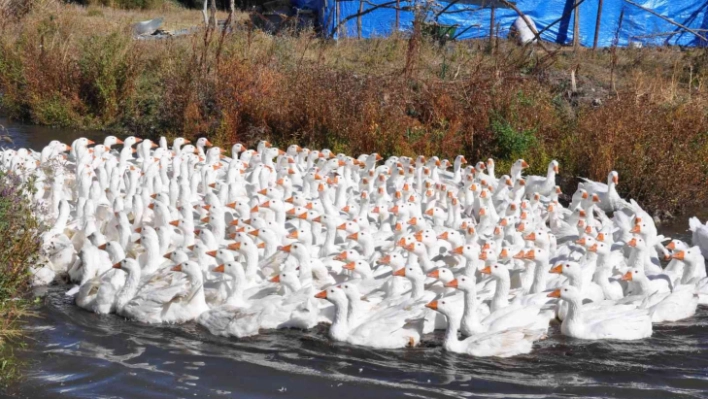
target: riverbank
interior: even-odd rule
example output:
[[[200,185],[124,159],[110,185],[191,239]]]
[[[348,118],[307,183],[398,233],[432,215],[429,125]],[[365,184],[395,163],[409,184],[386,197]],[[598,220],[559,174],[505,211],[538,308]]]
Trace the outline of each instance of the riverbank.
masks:
[[[144,136],[208,136],[217,145],[240,141],[251,143],[266,137],[282,147],[292,142],[349,153],[372,152],[402,155],[426,154],[451,158],[460,152],[470,159],[497,158],[498,172],[506,172],[511,162],[521,156],[532,165],[531,173],[543,174],[551,158],[560,161],[563,188],[570,191],[575,177],[582,176],[604,181],[612,166],[620,173],[620,193],[639,200],[647,209],[675,212],[702,205],[708,198],[708,133],[708,98],[704,84],[708,57],[705,50],[667,48],[584,50],[575,53],[549,45],[551,55],[539,48],[523,48],[501,40],[491,49],[487,41],[450,43],[442,47],[415,35],[366,40],[342,39],[337,44],[308,34],[271,36],[238,22],[233,33],[201,32],[197,35],[158,41],[134,41],[129,28],[136,21],[163,16],[168,29],[183,24],[199,25],[202,13],[170,6],[156,11],[127,11],[44,2],[45,6],[3,26],[0,38],[0,110],[14,118],[45,125],[118,130]]]
[[[36,264],[40,247],[39,240],[40,225],[26,199],[31,190],[9,175],[0,174],[0,387],[5,387],[19,376],[20,364],[16,360],[15,351],[23,346],[28,332],[21,328],[27,317],[32,314],[32,304],[30,290],[30,267]]]

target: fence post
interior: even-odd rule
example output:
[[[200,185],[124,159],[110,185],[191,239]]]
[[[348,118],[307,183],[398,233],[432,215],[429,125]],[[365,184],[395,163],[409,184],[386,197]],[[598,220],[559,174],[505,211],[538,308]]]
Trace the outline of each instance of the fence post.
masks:
[[[358,39],[362,39],[362,18],[361,14],[364,10],[364,0],[360,0],[359,3],[359,14],[357,17],[357,33]]]
[[[580,12],[579,7],[578,0],[575,0],[574,8],[574,16],[573,39],[573,47],[576,51],[578,47],[580,42],[579,34],[579,30]]]
[[[493,49],[495,32],[494,30],[495,26],[495,8],[493,4],[492,4],[491,8],[490,17],[490,29],[489,33],[490,39],[489,46],[490,44],[490,50]]]
[[[603,4],[603,0],[599,0],[598,3],[598,8],[596,22],[594,38],[593,45],[593,50],[596,50],[598,42],[599,35],[601,24],[601,17]]]
[[[395,20],[395,28],[396,32],[398,32],[400,28],[400,0],[396,0]]]

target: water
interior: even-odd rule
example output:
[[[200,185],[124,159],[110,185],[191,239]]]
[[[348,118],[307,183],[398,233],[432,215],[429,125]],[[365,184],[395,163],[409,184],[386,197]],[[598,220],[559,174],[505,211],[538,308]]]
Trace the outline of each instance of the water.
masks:
[[[241,340],[213,336],[197,325],[167,326],[148,326],[125,320],[115,315],[101,316],[78,309],[63,293],[65,288],[53,287],[36,292],[44,298],[37,317],[29,320],[27,327],[34,332],[29,347],[17,355],[28,363],[27,375],[10,393],[19,397],[119,398],[335,398],[511,398],[708,398],[708,310],[702,307],[695,317],[684,322],[655,326],[653,338],[638,342],[586,342],[562,336],[557,325],[552,325],[549,338],[536,344],[531,354],[510,359],[481,359],[448,353],[441,349],[441,334],[428,336],[418,348],[394,351],[375,351],[332,342],[322,327],[310,331],[280,330]],[[10,124],[0,118],[0,124],[7,126],[17,145],[38,148],[55,138],[67,141],[83,133]],[[685,220],[666,231],[684,232]],[[97,139],[101,133],[91,133]]]

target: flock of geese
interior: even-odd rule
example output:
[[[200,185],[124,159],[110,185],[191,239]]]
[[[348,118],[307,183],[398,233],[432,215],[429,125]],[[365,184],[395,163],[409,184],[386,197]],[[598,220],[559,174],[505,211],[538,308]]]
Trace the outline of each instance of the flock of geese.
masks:
[[[704,259],[708,254],[708,227],[691,217],[692,244],[659,236],[653,219],[635,201],[626,201],[617,194],[618,173],[610,172],[606,184],[583,180],[566,208],[559,201],[560,189],[555,182],[559,164],[552,160],[545,176],[524,176],[525,160],[515,161],[508,175],[498,176],[493,159],[470,166],[462,154],[454,159],[393,157],[384,160],[378,153],[353,157],[291,145],[284,151],[262,140],[254,150],[235,143],[228,156],[204,137],[194,143],[179,137],[169,146],[164,136],[158,143],[130,136],[124,140],[109,135],[101,145],[83,137],[68,145],[54,140],[39,152],[26,149],[0,150],[0,169],[36,184],[32,199],[41,209],[37,214],[49,228],[43,233],[40,261],[32,270],[34,285],[73,282],[69,291],[78,306],[100,314],[112,313],[144,323],[183,323],[195,321],[219,336],[247,337],[268,329],[292,328],[307,329],[328,322],[330,339],[385,350],[418,345],[427,333],[445,329],[444,349],[474,356],[510,356],[531,352],[534,341],[547,337],[550,322],[560,321],[562,334],[585,340],[637,340],[651,336],[653,324],[691,318],[700,304],[708,304],[708,281]]]

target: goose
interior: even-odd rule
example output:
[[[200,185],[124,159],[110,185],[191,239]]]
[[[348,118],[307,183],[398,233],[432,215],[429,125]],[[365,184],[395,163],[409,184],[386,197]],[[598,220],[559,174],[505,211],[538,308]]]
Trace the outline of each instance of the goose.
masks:
[[[568,313],[561,325],[561,332],[565,335],[575,338],[589,340],[638,340],[650,337],[653,331],[651,318],[648,311],[618,306],[585,311],[581,292],[577,288],[570,286],[565,286],[547,294],[552,298],[558,298],[569,303]]]
[[[556,174],[559,173],[559,166],[558,161],[554,160],[549,163],[547,175],[545,177],[537,176],[528,176],[525,180],[525,190],[527,198],[531,198],[535,192],[546,197],[550,196],[555,189],[556,183]]]
[[[639,296],[643,298],[639,308],[648,310],[652,322],[657,323],[678,321],[691,317],[695,314],[699,302],[695,285],[691,284],[688,285],[675,287],[672,291],[664,291],[655,284],[656,280],[649,280],[642,270],[636,269],[630,269],[623,277],[624,280],[636,282],[640,288]]]
[[[459,318],[459,310],[446,299],[430,301],[426,306],[445,315],[448,320],[444,345],[445,350],[477,357],[509,357],[531,352],[534,341],[541,339],[545,336],[543,330],[517,329],[510,329],[474,335],[459,341],[456,324],[449,319]]]
[[[699,247],[704,258],[708,257],[708,221],[705,225],[701,223],[699,219],[695,217],[689,218],[689,228],[692,233],[692,241],[693,245]]]
[[[621,198],[617,192],[616,187],[619,182],[619,174],[615,171],[611,171],[608,175],[607,184],[595,182],[585,178],[581,178],[582,182],[578,185],[579,189],[584,189],[589,196],[596,195],[598,196],[599,207],[605,212],[614,212],[618,210],[632,207],[629,203]]]
[[[335,306],[334,319],[329,331],[329,335],[333,340],[347,342],[354,345],[365,346],[377,349],[394,349],[417,345],[420,341],[422,327],[420,322],[408,322],[408,320],[420,319],[423,310],[413,307],[391,306],[375,312],[354,325],[349,325],[348,314],[348,301],[346,295],[342,289],[336,286],[332,286],[316,294],[316,298],[327,300]]]
[[[208,309],[204,296],[202,271],[200,266],[194,261],[186,261],[171,268],[171,272],[183,273],[186,277],[186,281],[175,276],[166,276],[165,278],[172,277],[172,282],[162,286],[155,287],[155,283],[143,285],[133,298],[123,307],[122,314],[127,317],[147,324],[162,323],[182,323],[196,319],[202,313]]]

